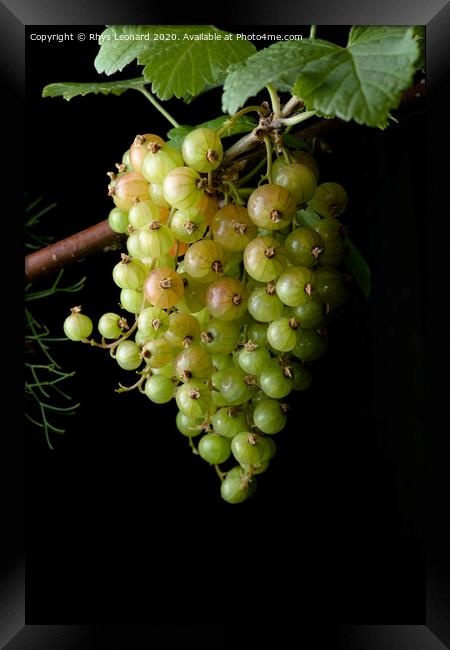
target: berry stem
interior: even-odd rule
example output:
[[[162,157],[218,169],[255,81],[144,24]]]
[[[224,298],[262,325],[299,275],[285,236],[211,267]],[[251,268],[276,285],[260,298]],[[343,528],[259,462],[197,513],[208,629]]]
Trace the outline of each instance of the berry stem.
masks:
[[[259,113],[262,111],[262,107],[258,105],[252,105],[243,108],[239,111],[232,117],[224,122],[224,124],[217,130],[217,134],[220,138],[226,131],[230,129],[233,124],[244,115],[250,112],[255,112]]]
[[[265,86],[270,96],[272,109],[275,118],[279,117],[281,110],[280,102],[279,97],[273,85],[270,83]]]
[[[219,465],[215,464],[214,463],[214,468],[221,481],[222,482],[223,482],[226,476],[226,472],[222,472],[220,469]]]
[[[193,441],[192,437],[188,437],[189,443],[190,448],[191,446],[192,452],[193,454],[198,455],[198,451]]]
[[[285,126],[292,126],[300,123],[316,115],[315,111],[305,111],[307,112],[300,113],[291,117],[284,118],[280,118],[279,122]]]
[[[179,127],[178,122],[167,112],[150,92],[144,87],[140,87],[136,89],[139,90],[152,104],[174,127]]]
[[[270,139],[268,135],[265,135],[263,139],[265,143],[267,156],[267,166],[266,177],[269,183],[272,183],[272,145]]]
[[[247,175],[243,176],[240,180],[240,185],[245,185],[266,163],[266,157],[264,157]]]
[[[310,33],[309,38],[311,39],[315,39],[316,35],[316,33],[317,25],[311,25],[310,29]]]

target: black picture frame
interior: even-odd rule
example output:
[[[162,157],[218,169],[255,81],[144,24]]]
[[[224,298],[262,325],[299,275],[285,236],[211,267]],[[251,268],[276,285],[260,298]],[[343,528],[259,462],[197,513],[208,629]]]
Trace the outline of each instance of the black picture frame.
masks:
[[[447,549],[450,541],[445,537],[443,523],[448,486],[446,482],[446,445],[438,418],[440,402],[434,386],[442,355],[438,342],[440,335],[439,285],[427,286],[424,314],[425,350],[424,374],[425,382],[424,393],[427,412],[426,443],[426,495],[427,609],[426,620],[414,625],[340,625],[337,634],[337,647],[347,650],[391,650],[403,648],[410,650],[439,650],[450,645]],[[443,111],[440,95],[448,78],[448,34],[450,11],[442,0],[414,5],[406,1],[394,3],[380,0],[376,3],[341,0],[338,7],[326,3],[311,2],[293,7],[286,4],[277,8],[276,17],[273,9],[258,6],[258,24],[308,24],[425,24],[427,29],[427,162],[428,195],[427,210],[430,221],[427,231],[425,248],[427,275],[445,271],[443,258],[435,259],[432,216],[438,214],[443,189],[447,185],[442,171],[436,163],[436,143],[442,141],[439,125]],[[161,626],[161,628],[138,626],[133,630],[108,629],[104,627],[59,625],[25,625],[24,562],[22,530],[24,502],[23,440],[17,436],[17,429],[13,426],[14,436],[9,447],[8,500],[7,514],[10,557],[2,573],[2,597],[0,603],[0,645],[10,650],[71,647],[81,648],[99,646],[109,633],[110,638],[128,638],[129,647],[138,647],[130,641],[130,637],[146,640],[148,646],[160,636],[174,641],[166,647],[181,647],[195,639],[198,647],[212,647],[210,640],[214,638],[214,648],[220,648],[226,637],[225,625],[193,625],[188,628]],[[165,22],[160,11],[144,12],[137,2],[84,4],[49,1],[38,3],[8,0],[0,5],[2,76],[10,98],[11,122],[15,127],[8,130],[12,140],[11,146],[16,152],[21,126],[20,121],[24,95],[24,34],[26,25],[112,24],[145,22],[149,24]],[[233,19],[238,23],[255,22],[250,3],[233,7]],[[21,389],[10,384],[11,397],[14,404]],[[20,186],[13,198],[20,209]],[[19,271],[15,277],[20,292],[22,281]],[[10,169],[20,169],[23,164],[20,159]],[[178,16],[180,25],[194,22],[192,15],[187,23]],[[22,249],[20,242],[12,247]],[[16,330],[20,333],[20,320]]]

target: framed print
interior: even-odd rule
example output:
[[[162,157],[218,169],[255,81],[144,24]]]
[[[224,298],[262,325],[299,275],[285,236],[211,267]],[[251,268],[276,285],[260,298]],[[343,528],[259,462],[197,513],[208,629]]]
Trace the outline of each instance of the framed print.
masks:
[[[142,10],[137,3],[89,7],[50,2],[37,5],[9,0],[0,6],[5,97],[5,194],[16,203],[10,214],[25,214],[25,434],[20,438],[14,425],[8,456],[8,555],[2,575],[1,644],[7,650],[100,647],[223,648],[272,637],[274,647],[334,647],[341,650],[440,649],[449,646],[447,539],[442,528],[448,493],[446,442],[439,412],[445,336],[441,330],[445,265],[444,168],[437,158],[445,138],[443,93],[448,77],[448,7],[439,1],[422,6],[342,2],[338,7],[307,2],[298,7],[259,7],[230,5],[231,15],[189,22]],[[5,238],[13,255],[12,305],[23,286],[15,253],[24,249],[21,233],[8,219]],[[7,373],[7,400],[15,417],[20,390],[14,351]],[[20,323],[7,326],[6,348],[22,347]]]

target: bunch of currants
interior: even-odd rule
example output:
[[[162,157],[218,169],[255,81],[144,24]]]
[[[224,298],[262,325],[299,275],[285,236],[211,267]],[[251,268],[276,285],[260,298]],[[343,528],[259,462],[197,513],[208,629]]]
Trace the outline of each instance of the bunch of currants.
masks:
[[[91,319],[75,306],[63,324],[66,337],[107,349],[122,369],[137,372],[139,379],[131,386],[119,385],[119,392],[137,388],[156,404],[177,400],[176,427],[188,439],[194,452],[215,468],[221,480],[221,498],[233,504],[242,502],[254,493],[257,475],[267,470],[277,448],[273,437],[286,426],[288,406],[284,401],[292,391],[305,391],[311,384],[310,364],[323,355],[328,345],[327,325],[347,299],[348,291],[339,267],[346,253],[345,235],[337,217],[345,210],[349,197],[338,183],[318,183],[318,165],[308,153],[283,149],[257,187],[243,190],[222,165],[223,147],[217,131],[199,127],[186,136],[179,151],[154,134],[138,135],[110,178],[109,193],[115,204],[108,217],[112,230],[127,234],[126,251],[113,269],[113,280],[120,290],[120,306],[135,319],[130,327],[124,314],[103,313],[98,323],[101,343],[89,338],[94,328]],[[314,228],[298,224],[298,211],[309,206],[320,216]]]

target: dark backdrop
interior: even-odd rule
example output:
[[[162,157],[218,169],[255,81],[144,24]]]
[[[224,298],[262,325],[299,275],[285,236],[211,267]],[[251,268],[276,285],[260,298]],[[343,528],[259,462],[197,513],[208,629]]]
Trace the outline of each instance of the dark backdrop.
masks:
[[[421,220],[424,209],[424,114],[415,113],[384,131],[351,126],[325,138],[332,153],[318,152],[323,179],[341,182],[348,190],[351,204],[343,219],[372,268],[374,291],[368,302],[356,288],[344,315],[331,330],[329,352],[313,369],[313,388],[301,394],[287,429],[276,437],[278,452],[268,472],[260,477],[258,496],[236,507],[220,501],[218,480],[213,470],[191,453],[185,438],[175,430],[175,405],[156,406],[140,394],[116,395],[114,388],[128,377],[104,351],[62,342],[53,349],[67,370],[77,370],[69,391],[81,405],[75,417],[65,419],[66,435],[54,440],[55,450],[50,452],[40,431],[30,427],[27,436],[27,623],[115,623],[219,621],[252,616],[263,627],[266,608],[273,617],[299,615],[306,605],[309,614],[326,614],[338,622],[421,622],[424,618],[424,581],[422,535],[422,291]],[[42,222],[42,230],[60,238],[104,219],[113,205],[106,192],[107,174],[138,132],[165,133],[169,126],[141,95],[130,92],[120,97],[89,96],[70,100],[40,98],[42,86],[53,81],[96,81],[93,60],[98,47],[92,41],[43,44],[27,41],[27,84],[26,151],[30,197],[40,196],[59,205]],[[34,303],[36,316],[58,336],[68,308],[79,303],[96,321],[103,312],[115,309],[119,296],[110,274],[118,257],[117,251],[82,261],[66,272],[66,283],[88,276],[83,293]],[[220,114],[220,93],[214,91],[187,106],[171,101],[167,106],[180,123],[194,124]],[[319,36],[345,42],[347,29],[321,27]],[[100,27],[65,30],[100,33]]]

